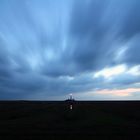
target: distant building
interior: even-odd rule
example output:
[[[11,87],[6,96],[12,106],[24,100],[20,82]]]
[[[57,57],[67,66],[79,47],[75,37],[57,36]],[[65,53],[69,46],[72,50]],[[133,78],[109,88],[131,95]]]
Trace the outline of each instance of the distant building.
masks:
[[[69,94],[69,98],[66,100],[69,104],[69,109],[72,110],[73,108],[73,104],[75,100],[74,99],[72,95],[73,94]]]
[[[70,96],[70,100],[73,100],[73,97],[71,93]]]
[[[66,101],[72,102],[76,100],[74,99],[72,94],[69,94],[69,97]]]

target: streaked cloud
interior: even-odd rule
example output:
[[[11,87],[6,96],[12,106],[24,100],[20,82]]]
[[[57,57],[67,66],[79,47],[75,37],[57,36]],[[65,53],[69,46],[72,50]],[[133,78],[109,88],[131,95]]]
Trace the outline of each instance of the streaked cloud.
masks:
[[[94,0],[38,0],[23,0],[25,1],[14,0],[10,1],[6,0],[1,0],[0,3],[0,66],[0,99],[63,99],[70,93],[72,93],[80,99],[91,99],[89,95],[90,90],[94,94],[93,99],[136,99],[134,98],[140,99],[139,91],[134,92],[130,91],[140,87],[140,59],[139,55],[140,49],[139,45],[140,35],[140,0],[106,0],[102,1]],[[95,93],[97,89],[101,92],[101,91],[107,94]]]

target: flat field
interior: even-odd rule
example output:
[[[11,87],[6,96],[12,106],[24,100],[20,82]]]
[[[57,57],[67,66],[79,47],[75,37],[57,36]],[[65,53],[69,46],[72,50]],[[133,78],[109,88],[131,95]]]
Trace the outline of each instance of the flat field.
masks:
[[[140,136],[140,101],[77,101],[73,102],[73,110],[69,110],[69,102],[63,101],[0,101],[0,137],[7,137],[9,138],[14,137],[22,139],[43,138],[48,138],[46,137],[55,138],[63,136],[70,139],[76,137],[114,137],[125,138],[136,137]]]

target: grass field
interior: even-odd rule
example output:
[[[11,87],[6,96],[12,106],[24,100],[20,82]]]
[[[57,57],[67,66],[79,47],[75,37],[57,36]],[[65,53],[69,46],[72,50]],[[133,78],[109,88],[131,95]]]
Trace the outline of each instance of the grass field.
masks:
[[[38,137],[42,138],[49,137],[56,137],[60,136],[71,137],[82,137],[86,136],[87,137],[91,136],[96,137],[114,136],[121,137],[133,137],[140,136],[140,102],[138,101],[79,101],[75,101],[73,104],[73,110],[69,110],[69,103],[64,101],[22,101],[0,101],[0,137],[17,137],[28,138],[32,139],[34,137]]]

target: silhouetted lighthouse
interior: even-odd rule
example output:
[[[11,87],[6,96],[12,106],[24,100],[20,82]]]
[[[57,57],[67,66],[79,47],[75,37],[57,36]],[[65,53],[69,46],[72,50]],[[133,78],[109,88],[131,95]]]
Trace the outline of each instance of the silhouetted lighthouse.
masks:
[[[72,94],[70,94],[70,95],[70,99],[72,102],[73,98]]]
[[[69,105],[71,111],[73,108],[73,103],[74,99],[71,93],[70,95],[70,99],[69,97],[70,103],[70,107]]]
[[[75,101],[72,94],[69,94],[69,98],[65,101],[67,101],[69,105],[69,109],[72,110],[73,109],[73,105]]]

